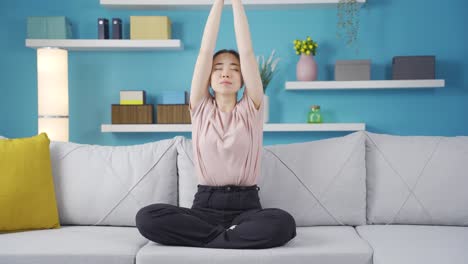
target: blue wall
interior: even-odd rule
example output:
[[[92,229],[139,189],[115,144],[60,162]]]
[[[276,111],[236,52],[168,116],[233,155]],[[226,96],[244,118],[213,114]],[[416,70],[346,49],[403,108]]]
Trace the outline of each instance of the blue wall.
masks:
[[[247,12],[256,54],[269,55],[274,48],[281,58],[280,69],[267,91],[270,98],[270,123],[292,123],[305,122],[309,105],[320,104],[326,122],[365,122],[368,131],[404,135],[468,135],[468,60],[466,27],[468,23],[465,12],[468,8],[468,2],[461,0],[442,1],[438,0],[380,0],[370,2],[361,12],[360,35],[358,40],[359,54],[336,37],[337,16],[335,8],[312,8],[304,10],[269,11],[253,10]],[[43,16],[65,15],[72,21],[75,38],[96,38],[96,18],[101,17],[121,17],[126,25],[124,34],[128,35],[129,15],[168,15],[173,23],[173,38],[182,40],[185,47],[183,51],[149,52],[69,52],[70,141],[82,143],[110,145],[128,145],[174,137],[177,133],[100,133],[101,124],[110,122],[110,105],[119,101],[119,89],[142,89],[147,91],[150,103],[155,103],[156,96],[163,90],[189,90],[194,66],[197,56],[204,26],[209,10],[197,11],[153,11],[105,9],[99,5],[99,0],[76,0],[72,1],[50,0],[0,1],[0,134],[9,137],[25,137],[37,134],[37,83],[35,50],[25,47],[27,16]],[[319,48],[317,56],[320,80],[333,80],[333,65],[336,59],[372,59],[372,79],[390,79],[392,57],[398,55],[437,55],[436,78],[446,79],[446,87],[441,89],[325,91],[286,91],[283,84],[288,80],[295,80],[295,66],[298,59],[292,47],[292,39],[303,38],[308,35],[319,42]],[[269,133],[264,134],[264,145],[305,141],[344,135],[349,132]],[[216,48],[236,48],[231,9],[225,9]],[[187,137],[191,137],[191,133],[181,133]]]

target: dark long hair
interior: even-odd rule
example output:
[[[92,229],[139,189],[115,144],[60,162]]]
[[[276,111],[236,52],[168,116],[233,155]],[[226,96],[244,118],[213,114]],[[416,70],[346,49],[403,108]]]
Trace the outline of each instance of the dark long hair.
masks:
[[[233,55],[240,61],[240,57],[239,53],[235,50],[229,49],[223,49],[218,51],[214,54],[213,59],[214,60],[218,55],[226,53],[229,53]]]

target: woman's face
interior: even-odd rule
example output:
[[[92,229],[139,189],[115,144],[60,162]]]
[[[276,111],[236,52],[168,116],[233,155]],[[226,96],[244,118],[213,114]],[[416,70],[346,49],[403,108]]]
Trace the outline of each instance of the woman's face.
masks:
[[[216,93],[223,94],[236,94],[240,90],[243,85],[242,76],[240,67],[240,63],[236,56],[232,54],[228,53],[223,53],[214,58],[211,76],[211,86]]]

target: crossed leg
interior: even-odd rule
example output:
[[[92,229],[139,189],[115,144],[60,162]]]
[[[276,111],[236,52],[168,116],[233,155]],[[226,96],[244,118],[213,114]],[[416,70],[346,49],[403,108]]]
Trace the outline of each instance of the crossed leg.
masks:
[[[227,229],[216,219],[202,211],[166,204],[152,204],[139,210],[136,216],[136,225],[140,233],[149,240],[162,244],[169,245],[191,246],[213,248],[230,248],[234,249],[249,248],[255,249],[281,246],[296,236],[296,224],[294,218],[284,210],[275,208],[257,209],[249,210],[240,214],[233,219],[231,229]]]
[[[231,225],[236,225],[233,229],[229,229],[219,235],[205,245],[205,247],[212,248],[225,248],[240,249],[245,248],[256,249],[276,247],[283,245],[296,236],[296,224],[294,218],[287,212],[281,209],[275,208],[266,208],[262,209],[256,209],[247,211],[234,218]]]
[[[174,206],[169,204],[158,203],[149,205],[140,209],[136,215],[136,226],[141,234],[148,239],[161,244],[187,246],[203,247],[208,242],[221,233],[226,230],[221,224],[217,224],[215,219],[211,218],[206,214],[201,211],[188,208]]]

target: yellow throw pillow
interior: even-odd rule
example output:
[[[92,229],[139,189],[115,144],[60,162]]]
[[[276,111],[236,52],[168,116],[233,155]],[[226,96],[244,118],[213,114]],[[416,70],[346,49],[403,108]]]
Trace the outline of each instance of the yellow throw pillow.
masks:
[[[51,142],[44,132],[39,135],[28,138],[6,139],[0,139],[0,232],[42,229],[60,228],[59,218],[53,180],[49,146]]]

